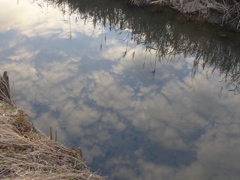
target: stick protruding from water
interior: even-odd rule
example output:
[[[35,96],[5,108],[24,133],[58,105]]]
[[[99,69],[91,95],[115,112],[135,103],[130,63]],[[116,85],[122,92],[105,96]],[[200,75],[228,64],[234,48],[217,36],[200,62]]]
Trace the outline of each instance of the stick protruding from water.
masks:
[[[10,91],[9,78],[7,74],[7,70],[6,72],[5,70],[2,77],[0,77],[0,100],[6,102],[10,104],[14,104],[12,102],[11,95]]]

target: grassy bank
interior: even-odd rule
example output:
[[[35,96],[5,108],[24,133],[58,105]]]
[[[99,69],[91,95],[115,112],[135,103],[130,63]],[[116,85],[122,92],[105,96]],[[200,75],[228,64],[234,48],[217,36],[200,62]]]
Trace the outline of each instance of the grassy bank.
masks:
[[[240,32],[240,4],[239,0],[128,0],[130,5],[141,6],[151,5],[158,6],[167,6],[172,8],[178,11],[183,14],[187,15],[190,19],[192,18],[196,20],[205,21],[211,23],[215,23],[220,25],[223,26],[229,27],[229,28],[234,30]]]
[[[57,142],[55,142],[35,128],[34,126],[28,118],[27,114],[12,103],[8,97],[8,103],[1,97],[6,97],[2,90],[2,83],[1,83],[0,92],[0,96],[2,99],[0,102],[0,179],[31,180],[51,180],[67,179],[72,180],[102,180],[103,178],[91,172],[90,170],[83,161],[82,152],[80,148],[72,147],[66,147]]]

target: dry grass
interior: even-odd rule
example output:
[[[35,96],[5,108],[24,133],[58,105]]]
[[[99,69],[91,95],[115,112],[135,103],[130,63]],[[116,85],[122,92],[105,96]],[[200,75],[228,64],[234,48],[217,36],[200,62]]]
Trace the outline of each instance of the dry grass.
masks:
[[[0,108],[0,175],[1,179],[13,179],[17,180],[23,179],[27,180],[54,179],[79,179],[86,180],[84,179],[99,180],[104,178],[90,172],[89,168],[85,165],[82,159],[81,148],[69,148],[49,139],[49,138],[39,132],[36,129],[28,119],[26,114],[21,110],[1,101]]]
[[[57,180],[61,179],[78,180],[102,180],[102,177],[91,172],[90,170],[83,161],[82,152],[80,148],[72,147],[73,148],[66,147],[57,142],[53,141],[38,130],[37,130],[29,120],[27,115],[20,109],[14,106],[10,96],[10,92],[9,83],[3,80],[4,78],[0,76],[0,152],[0,179],[29,180]]]
[[[168,6],[181,12],[181,13],[188,14],[198,14],[206,18],[206,19],[212,15],[212,13],[218,13],[218,15],[221,20],[221,24],[224,25],[232,25],[238,30],[240,27],[240,2],[235,0],[129,0],[129,4],[137,5],[138,6],[142,5],[153,4],[163,6]]]

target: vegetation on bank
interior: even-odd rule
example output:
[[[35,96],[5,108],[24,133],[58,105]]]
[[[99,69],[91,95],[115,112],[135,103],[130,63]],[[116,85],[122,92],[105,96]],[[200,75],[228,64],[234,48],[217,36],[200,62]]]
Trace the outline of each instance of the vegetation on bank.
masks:
[[[57,142],[55,142],[35,128],[28,118],[27,114],[23,111],[15,106],[14,106],[13,102],[9,103],[9,97],[7,98],[8,102],[4,101],[7,96],[3,93],[2,89],[4,89],[6,82],[1,82],[5,79],[1,78],[0,83],[0,99],[1,97],[0,106],[0,179],[29,180],[51,180],[67,179],[72,180],[102,180],[103,178],[91,172],[90,170],[83,161],[82,153],[80,148],[72,147],[73,148],[66,147]]]
[[[212,23],[216,23],[222,25],[228,26],[232,29],[237,30],[239,33],[240,29],[240,4],[239,0],[129,0],[129,4],[135,5],[138,6],[150,5],[167,6],[172,8],[184,14],[189,15],[190,19],[193,16],[197,16],[198,20],[203,20]]]

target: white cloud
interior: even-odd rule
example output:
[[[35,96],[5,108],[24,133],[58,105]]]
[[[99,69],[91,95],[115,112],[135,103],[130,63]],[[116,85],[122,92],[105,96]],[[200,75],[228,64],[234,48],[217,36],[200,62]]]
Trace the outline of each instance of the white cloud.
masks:
[[[30,3],[26,0],[22,0],[19,5],[14,1],[8,1],[0,0],[0,7],[9,7],[7,8],[1,8],[0,17],[0,23],[5,25],[0,27],[0,32],[5,32],[11,29],[17,30],[21,34],[23,34],[29,37],[41,36],[45,38],[48,38],[54,35],[58,35],[59,38],[69,39],[71,34],[71,38],[75,38],[79,36],[79,33],[83,33],[88,36],[93,36],[98,37],[103,31],[98,30],[98,25],[93,35],[92,24],[85,25],[84,20],[80,19],[79,18],[78,23],[75,23],[76,15],[71,15],[70,17],[67,13],[64,17],[62,12],[57,8],[50,5],[43,1]],[[56,17],[61,17],[63,18],[56,19]]]

